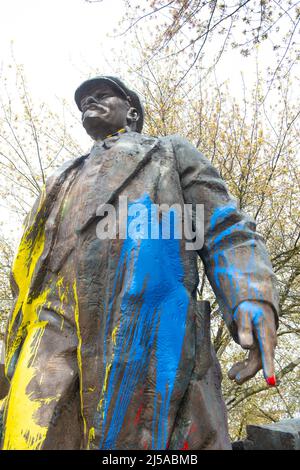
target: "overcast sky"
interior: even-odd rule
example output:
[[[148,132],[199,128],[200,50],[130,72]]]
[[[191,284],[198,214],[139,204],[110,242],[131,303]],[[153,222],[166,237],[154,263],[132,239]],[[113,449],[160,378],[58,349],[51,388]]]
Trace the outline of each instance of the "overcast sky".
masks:
[[[113,48],[121,50],[126,48],[126,39],[122,38],[108,38],[107,34],[118,28],[118,24],[124,13],[124,5],[122,0],[105,0],[100,3],[90,4],[80,0],[53,0],[49,1],[33,0],[1,0],[0,23],[0,66],[5,67],[10,60],[12,48],[17,63],[23,64],[30,89],[34,95],[46,101],[52,101],[53,96],[63,97],[69,102],[73,101],[74,89],[96,69],[105,73],[115,72],[107,65]],[[241,85],[240,74],[242,70],[250,83],[255,74],[255,58],[243,58],[238,51],[231,51],[219,67],[219,75],[221,80],[230,78],[232,93],[237,93]],[[260,63],[266,62],[269,56],[267,46],[260,55]],[[129,55],[133,53],[132,48],[125,53]],[[207,48],[207,57],[210,53]]]
[[[109,56],[109,52],[116,42],[107,38],[107,33],[117,26],[122,14],[123,2],[118,0],[106,1],[102,4],[89,4],[81,0],[53,0],[49,1],[33,0],[1,0],[0,47],[0,64],[5,66],[10,59],[12,46],[17,63],[24,64],[26,74],[30,88],[35,90],[42,98],[47,100],[47,93],[65,97],[68,101],[72,99],[76,87],[88,75],[91,68],[95,69],[105,64],[103,53]]]

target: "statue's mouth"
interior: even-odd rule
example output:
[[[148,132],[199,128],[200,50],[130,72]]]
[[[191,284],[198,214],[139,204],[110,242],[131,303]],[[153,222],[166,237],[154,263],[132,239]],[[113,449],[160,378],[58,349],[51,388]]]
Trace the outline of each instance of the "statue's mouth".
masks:
[[[109,110],[105,107],[101,105],[92,103],[94,104],[87,105],[84,109],[83,107],[82,120],[83,121],[87,118],[101,118],[108,114],[108,112]]]
[[[90,104],[89,104],[83,107],[82,109],[83,115],[86,111],[91,110],[98,110],[99,108],[97,104],[96,103],[92,103]]]

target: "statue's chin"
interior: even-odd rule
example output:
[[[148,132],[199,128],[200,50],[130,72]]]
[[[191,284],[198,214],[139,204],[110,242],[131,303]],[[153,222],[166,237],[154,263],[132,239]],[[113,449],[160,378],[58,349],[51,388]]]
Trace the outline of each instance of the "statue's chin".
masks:
[[[100,133],[102,128],[103,127],[101,119],[96,114],[94,115],[86,115],[86,112],[85,114],[82,121],[83,126],[89,135],[90,134],[94,135],[96,131],[97,134],[97,129]]]
[[[101,122],[101,116],[100,116],[98,111],[96,110],[88,110],[83,114],[82,118],[82,122],[84,126],[90,124],[88,125],[93,125],[93,126],[100,122]]]
[[[116,132],[119,128],[114,125],[110,122],[106,122],[103,115],[99,115],[98,110],[88,110],[83,114],[82,121],[83,126],[88,134],[94,139],[103,138],[109,134]]]

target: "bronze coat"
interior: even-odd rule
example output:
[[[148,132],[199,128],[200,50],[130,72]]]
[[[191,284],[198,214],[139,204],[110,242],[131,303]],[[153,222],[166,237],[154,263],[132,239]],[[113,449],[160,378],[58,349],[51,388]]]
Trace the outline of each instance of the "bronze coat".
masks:
[[[277,314],[278,304],[274,276],[263,240],[256,232],[254,220],[239,211],[218,173],[206,158],[182,137],[153,138],[130,132],[95,143],[90,154],[67,163],[48,180],[45,193],[36,204],[28,218],[23,238],[30,255],[25,258],[23,270],[28,269],[37,253],[36,265],[28,273],[27,290],[20,301],[21,286],[13,279],[17,308],[12,312],[7,335],[7,373],[12,379],[5,409],[3,448],[28,448],[175,449],[230,448],[225,407],[222,397],[220,368],[210,343],[209,322],[209,307],[196,301],[198,278],[197,257],[201,258],[227,324],[236,341],[236,332],[233,320],[234,309],[245,300],[257,300],[269,303]],[[96,233],[99,222],[105,222],[98,209],[112,203],[119,214],[119,196],[127,196],[129,207],[133,202],[163,204],[204,204],[204,246],[197,251],[185,250],[185,240],[130,241],[119,239],[99,239]],[[27,425],[19,422],[13,411],[13,396],[21,393],[21,387],[36,407]],[[22,385],[17,371],[30,366],[33,371],[27,383]],[[36,240],[42,238],[44,242],[39,250]],[[14,432],[8,430],[8,423],[13,424]],[[162,209],[158,220],[165,216]],[[30,420],[39,426],[30,426]]]

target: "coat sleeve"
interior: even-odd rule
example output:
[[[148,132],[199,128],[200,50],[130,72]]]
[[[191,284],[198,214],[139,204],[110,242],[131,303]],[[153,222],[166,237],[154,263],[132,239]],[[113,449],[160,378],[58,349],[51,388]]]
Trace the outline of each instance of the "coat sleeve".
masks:
[[[204,204],[204,242],[202,247],[198,252],[204,264],[206,274],[215,294],[224,319],[234,339],[238,342],[236,327],[233,321],[233,314],[237,306],[243,301],[252,300],[266,302],[272,306],[278,325],[278,295],[276,285],[276,280],[263,238],[256,231],[256,225],[253,219],[238,209],[236,200],[230,195],[224,182],[218,172],[202,154],[186,140],[178,136],[171,136],[185,203],[193,205],[193,214],[195,213],[194,204]],[[193,229],[197,231],[197,226]]]

